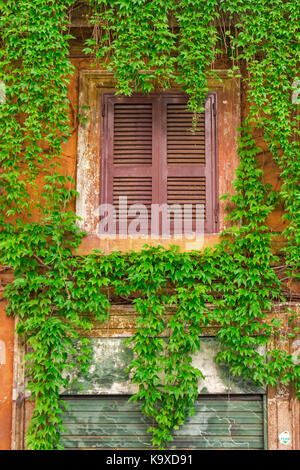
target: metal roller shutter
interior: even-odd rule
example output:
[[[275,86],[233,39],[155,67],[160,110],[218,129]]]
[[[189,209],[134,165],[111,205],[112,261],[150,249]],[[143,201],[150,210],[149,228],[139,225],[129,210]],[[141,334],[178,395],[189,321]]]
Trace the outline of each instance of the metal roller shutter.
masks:
[[[170,449],[262,449],[266,446],[265,429],[265,408],[263,395],[201,395],[197,401],[195,416],[189,417],[181,428],[174,432],[174,439],[170,445]],[[90,449],[151,449],[151,436],[145,432],[152,422],[140,412],[140,404],[128,402],[128,396],[102,396],[92,397],[74,396],[72,397],[64,397],[69,409],[63,413],[63,421],[66,431],[62,437],[62,443],[66,448],[75,449],[81,448]]]

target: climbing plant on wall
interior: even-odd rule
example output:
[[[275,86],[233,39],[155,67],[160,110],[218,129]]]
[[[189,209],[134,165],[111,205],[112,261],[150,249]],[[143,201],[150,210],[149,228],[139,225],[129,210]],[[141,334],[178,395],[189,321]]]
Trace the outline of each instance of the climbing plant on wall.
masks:
[[[72,255],[84,235],[78,228],[70,205],[76,194],[73,180],[60,165],[63,143],[69,135],[67,87],[72,68],[68,55],[68,26],[74,0],[0,0],[0,81],[5,82],[5,102],[0,105],[1,263],[4,269],[13,269],[14,281],[5,288],[5,296],[8,300],[7,314],[18,316],[17,332],[25,337],[28,348],[27,361],[28,387],[36,406],[27,435],[27,446],[32,449],[60,449],[59,437],[62,430],[60,389],[69,385],[64,372],[76,363],[80,363],[82,372],[88,367],[91,354],[88,342],[79,331],[93,327],[93,319],[103,321],[108,318],[110,303],[105,291],[108,286],[133,302],[138,313],[136,334],[129,340],[136,356],[129,367],[140,391],[132,398],[142,400],[142,412],[153,417],[156,424],[152,430],[154,447],[164,447],[172,438],[172,430],[184,423],[186,416],[193,412],[200,372],[192,366],[191,356],[199,347],[199,336],[203,328],[214,320],[220,327],[218,337],[222,345],[218,360],[229,364],[232,373],[251,378],[256,384],[292,383],[300,391],[300,367],[294,357],[281,350],[269,348],[266,359],[259,346],[268,347],[271,337],[280,333],[280,325],[268,317],[273,301],[281,298],[281,284],[276,273],[277,258],[272,252],[267,219],[279,200],[284,203],[286,220],[284,262],[291,283],[299,278],[300,207],[299,186],[299,131],[296,109],[291,97],[299,59],[299,6],[296,1],[182,0],[90,0],[93,35],[86,43],[86,52],[114,72],[119,93],[150,92],[155,84],[164,90],[176,81],[189,95],[189,105],[195,114],[195,126],[207,92],[207,77],[213,73],[213,62],[221,50],[226,50],[232,65],[231,74],[241,76],[248,95],[249,111],[240,130],[239,153],[240,163],[234,184],[235,194],[230,200],[234,208],[229,215],[231,225],[218,245],[202,252],[180,253],[177,249],[147,248],[135,253],[92,254],[85,257]],[[255,134],[260,128],[281,173],[282,185],[279,195],[263,182],[263,172],[258,167]],[[171,305],[176,313],[168,321],[165,312]],[[161,337],[167,330],[170,335],[165,343]]]

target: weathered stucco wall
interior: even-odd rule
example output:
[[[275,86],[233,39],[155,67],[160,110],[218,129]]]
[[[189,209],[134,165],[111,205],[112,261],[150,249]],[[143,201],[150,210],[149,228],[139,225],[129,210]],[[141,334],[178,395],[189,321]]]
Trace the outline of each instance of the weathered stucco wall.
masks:
[[[290,387],[281,385],[276,387],[269,387],[267,396],[268,414],[268,424],[269,446],[270,450],[300,450],[300,400],[295,397],[295,391]],[[273,339],[272,347],[281,350],[286,351],[295,357],[295,361],[299,364],[300,350],[300,333],[293,338],[289,338],[283,339],[281,335]],[[285,303],[274,307],[273,317],[282,319],[282,328],[287,332],[289,328],[288,317]],[[290,439],[288,444],[282,443],[279,436],[286,431],[289,433]],[[294,312],[300,313],[300,304],[290,304]],[[299,318],[294,326],[300,326]]]
[[[13,334],[14,322],[13,318],[8,318],[5,312],[5,305],[3,301],[0,304],[0,450],[9,449],[11,444],[11,434],[12,412],[12,394],[13,372],[14,338]]]
[[[132,393],[136,390],[129,381],[125,369],[133,352],[123,347],[124,337],[130,337],[135,331],[135,324],[136,314],[132,306],[112,305],[110,319],[101,324],[95,323],[93,329],[89,332],[94,348],[94,360],[86,377],[79,379],[84,388],[80,393],[101,393],[105,394],[114,393],[120,394]],[[291,450],[300,449],[300,402],[295,399],[294,392],[283,387],[267,389],[268,449]],[[206,380],[200,383],[199,393],[263,393],[264,389],[258,389],[238,378],[233,378],[226,367],[217,365],[213,362],[213,357],[218,348],[213,337],[216,333],[217,325],[203,329],[202,351],[194,357],[194,364],[205,372]],[[25,431],[28,426],[33,407],[28,396],[22,388],[24,384],[24,371],[21,359],[24,353],[24,345],[20,341],[16,353],[20,359],[15,371],[15,384],[18,384],[18,391],[19,403],[14,402],[15,418],[13,424],[12,443],[15,449],[25,448],[24,440]],[[286,349],[290,354],[299,355],[300,337],[291,339],[286,344],[279,340],[275,347]],[[270,318],[276,317],[285,320],[287,317],[285,313],[287,307],[300,310],[299,304],[279,304],[274,307],[274,311]],[[290,440],[287,445],[280,442],[279,435],[285,431],[289,432]],[[76,386],[71,393],[78,393]]]
[[[166,246],[176,243],[183,250],[200,249],[204,246],[213,245],[218,239],[217,234],[205,235],[204,240],[152,239],[147,237],[122,239],[115,237],[100,238],[97,233],[100,193],[100,162],[101,156],[100,152],[101,138],[101,97],[103,92],[115,90],[112,75],[104,71],[81,69],[79,73],[79,113],[86,118],[86,122],[79,121],[79,127],[77,149],[77,159],[76,188],[80,195],[76,202],[76,212],[82,219],[81,226],[88,234],[79,248],[78,253],[87,254],[93,249],[99,249],[105,252],[116,250],[127,251],[132,249],[137,250],[147,243]],[[239,81],[228,77],[225,70],[219,70],[218,74],[222,81],[215,79],[209,79],[209,90],[217,93],[217,103],[218,175],[219,196],[233,192],[232,183],[235,171],[238,165],[237,147],[238,127],[240,123],[240,96]],[[225,202],[220,200],[219,215],[219,232],[225,228]],[[180,91],[172,87],[171,91]]]

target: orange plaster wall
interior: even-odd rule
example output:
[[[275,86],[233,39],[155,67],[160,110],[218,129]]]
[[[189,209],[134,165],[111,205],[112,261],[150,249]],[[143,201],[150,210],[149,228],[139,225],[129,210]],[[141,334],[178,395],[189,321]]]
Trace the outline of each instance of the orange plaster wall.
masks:
[[[8,318],[5,312],[5,307],[3,302],[1,302],[0,307],[0,450],[6,450],[10,449],[11,443],[12,408],[12,395],[13,373],[13,363],[14,341],[14,322],[13,318]]]

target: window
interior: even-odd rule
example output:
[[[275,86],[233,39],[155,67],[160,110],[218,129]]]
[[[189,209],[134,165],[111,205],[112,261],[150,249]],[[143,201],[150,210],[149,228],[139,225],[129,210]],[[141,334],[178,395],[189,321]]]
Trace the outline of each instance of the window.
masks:
[[[202,208],[205,233],[216,233],[218,227],[217,200],[216,123],[216,93],[208,93],[205,109],[198,122],[197,131],[191,132],[193,114],[186,109],[187,97],[182,93],[155,93],[147,95],[135,95],[131,97],[123,97],[110,93],[102,93],[101,181],[100,194],[102,204],[111,204],[114,208],[118,231],[122,217],[128,227],[138,212],[140,223],[149,234],[154,232],[165,233],[162,218],[155,221],[154,216],[163,207],[167,207],[170,226],[169,233],[174,234],[178,228],[178,220],[185,225],[180,229],[185,235],[187,230],[196,231],[197,208]]]
[[[72,378],[77,380],[69,385],[68,389],[62,390],[62,399],[68,403],[68,409],[61,415],[65,430],[62,434],[62,443],[65,448],[108,449],[151,449],[151,434],[147,433],[147,429],[154,424],[151,418],[143,415],[141,411],[141,402],[128,401],[129,397],[138,391],[138,386],[131,381],[130,374],[126,370],[130,361],[134,359],[134,352],[126,345],[124,330],[131,335],[134,331],[136,315],[133,306],[122,306],[112,305],[111,320],[94,333],[90,343],[93,353],[93,359],[88,370],[84,373],[80,372],[80,367],[73,371]],[[195,415],[187,417],[183,425],[174,432],[174,439],[170,444],[171,448],[181,449],[190,448],[199,449],[203,448],[218,449],[262,449],[267,446],[266,388],[256,386],[250,381],[232,375],[227,365],[216,364],[216,356],[222,347],[216,337],[208,336],[199,336],[200,350],[193,355],[193,366],[203,372],[205,378],[198,381],[198,398],[195,404]],[[122,309],[127,318],[125,330],[120,315]],[[211,330],[205,333],[211,335]]]

